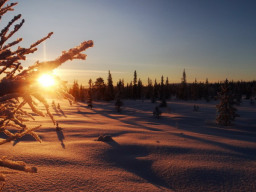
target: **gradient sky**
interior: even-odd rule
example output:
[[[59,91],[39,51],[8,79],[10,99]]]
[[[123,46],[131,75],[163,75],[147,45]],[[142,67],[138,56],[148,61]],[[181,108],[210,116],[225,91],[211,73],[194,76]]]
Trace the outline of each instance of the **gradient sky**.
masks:
[[[88,56],[86,61],[74,61],[63,64],[58,72],[62,79],[71,81],[75,79],[86,85],[90,77],[94,80],[98,77],[102,77],[107,80],[107,70],[111,71],[114,81],[124,77],[125,82],[132,81],[134,69],[138,72],[138,77],[146,83],[148,77],[160,81],[161,75],[168,77],[170,82],[180,82],[183,70],[185,67],[189,83],[193,82],[196,77],[198,81],[205,81],[206,77],[211,82],[225,79],[234,80],[256,80],[256,1],[242,0],[142,0],[39,0],[20,0],[14,11],[9,13],[4,19],[9,20],[12,16],[21,13],[26,22],[15,38],[23,36],[24,42],[20,45],[27,46],[44,36],[53,30],[54,36],[39,47],[38,52],[29,56],[24,65],[31,65],[37,60],[43,61],[45,59],[50,60],[58,57],[62,51],[73,47],[85,40],[93,40],[96,45],[85,52]]]

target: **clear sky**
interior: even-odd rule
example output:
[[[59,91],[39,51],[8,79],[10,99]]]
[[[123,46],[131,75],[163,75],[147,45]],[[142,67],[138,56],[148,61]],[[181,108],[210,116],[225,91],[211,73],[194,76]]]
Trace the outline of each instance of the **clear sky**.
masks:
[[[110,70],[115,81],[123,77],[126,83],[132,81],[134,69],[145,84],[148,77],[160,81],[160,76],[169,77],[169,82],[180,82],[183,69],[186,69],[188,81],[192,82],[196,77],[198,81],[205,81],[206,77],[211,82],[225,79],[234,80],[256,80],[256,0],[250,0],[141,0],[19,0],[14,12],[8,13],[8,17],[2,19],[9,19],[20,12],[25,20],[25,24],[15,38],[20,37],[24,39],[23,46],[27,46],[52,31],[54,35],[41,46],[36,54],[30,55],[24,65],[32,65],[36,60],[53,59],[59,56],[63,50],[67,50],[79,44],[85,40],[93,40],[96,45],[85,52],[88,56],[86,61],[74,61],[66,63],[60,67],[59,74],[63,79],[71,82],[75,79],[86,85],[90,77],[94,80],[98,77],[103,77],[106,81],[108,69]],[[9,2],[17,2],[12,0]]]

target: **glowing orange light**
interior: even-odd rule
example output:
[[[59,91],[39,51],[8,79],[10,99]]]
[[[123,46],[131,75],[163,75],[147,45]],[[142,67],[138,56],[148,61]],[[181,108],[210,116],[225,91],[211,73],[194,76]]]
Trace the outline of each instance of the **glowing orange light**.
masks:
[[[55,81],[53,76],[49,74],[44,74],[38,78],[38,82],[39,82],[41,86],[46,87],[50,87],[54,85],[55,85]]]

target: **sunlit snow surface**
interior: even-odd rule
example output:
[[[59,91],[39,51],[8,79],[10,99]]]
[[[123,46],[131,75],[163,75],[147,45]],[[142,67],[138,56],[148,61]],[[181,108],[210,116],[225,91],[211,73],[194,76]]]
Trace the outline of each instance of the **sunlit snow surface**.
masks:
[[[3,191],[126,191],[230,191],[256,191],[256,106],[251,106],[248,101],[244,101],[237,109],[240,115],[231,127],[220,127],[215,124],[217,102],[192,101],[188,102],[178,101],[169,101],[167,109],[161,108],[163,113],[160,119],[153,118],[152,112],[156,104],[153,104],[149,101],[124,101],[121,114],[115,111],[114,102],[94,102],[92,110],[88,109],[86,104],[80,103],[70,106],[66,100],[55,100],[55,104],[60,103],[61,109],[50,108],[63,131],[56,132],[55,127],[49,119],[36,116],[37,121],[31,123],[31,125],[44,124],[38,132],[44,143],[37,143],[32,137],[27,136],[16,142],[2,145],[0,149],[1,155],[13,160],[25,161],[30,166],[38,167],[38,173],[31,174],[0,167],[0,172],[5,174],[7,182]],[[101,142],[96,140],[100,134],[107,134],[112,136],[113,142]],[[194,103],[199,106],[199,112],[193,112]]]

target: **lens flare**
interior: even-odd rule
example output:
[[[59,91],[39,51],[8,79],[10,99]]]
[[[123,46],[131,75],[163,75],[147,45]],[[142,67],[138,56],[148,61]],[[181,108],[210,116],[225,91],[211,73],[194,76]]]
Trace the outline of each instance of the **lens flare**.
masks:
[[[44,74],[38,78],[38,82],[39,82],[41,86],[46,87],[50,87],[54,85],[55,83],[54,77],[52,75],[48,74]]]

